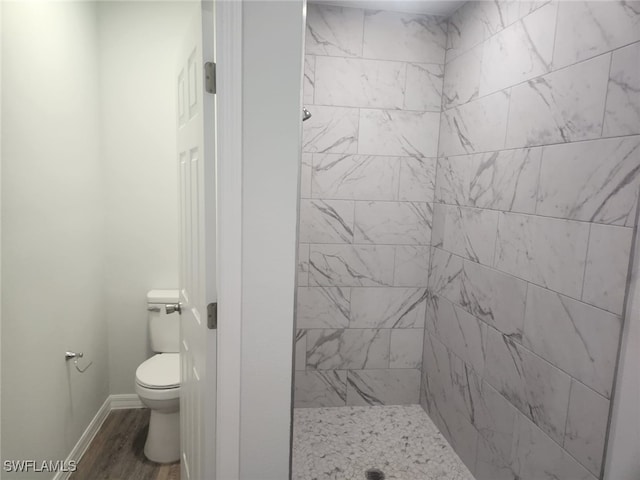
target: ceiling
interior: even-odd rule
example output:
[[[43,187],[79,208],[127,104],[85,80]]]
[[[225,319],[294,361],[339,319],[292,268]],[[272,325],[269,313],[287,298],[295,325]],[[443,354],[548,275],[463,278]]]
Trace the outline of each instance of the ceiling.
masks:
[[[460,7],[466,1],[450,0],[308,0],[312,3],[317,3],[347,7],[377,10],[395,11],[399,12],[427,14],[441,16],[448,16]]]

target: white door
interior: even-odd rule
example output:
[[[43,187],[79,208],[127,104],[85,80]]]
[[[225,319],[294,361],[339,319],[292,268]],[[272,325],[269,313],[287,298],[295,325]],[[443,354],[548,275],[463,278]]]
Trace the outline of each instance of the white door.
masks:
[[[215,96],[204,91],[204,64],[209,61],[213,62],[213,3],[194,2],[193,20],[186,31],[177,74],[177,155],[179,171],[181,252],[180,267],[181,337],[180,353],[181,361],[180,430],[181,436],[181,480],[215,480],[216,330],[207,327],[207,305],[216,301],[215,268],[216,235],[215,224]]]

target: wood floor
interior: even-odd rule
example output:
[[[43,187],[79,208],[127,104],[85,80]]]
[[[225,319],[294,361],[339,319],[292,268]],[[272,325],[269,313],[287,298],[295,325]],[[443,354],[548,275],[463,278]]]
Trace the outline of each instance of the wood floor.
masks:
[[[71,476],[71,480],[180,480],[180,466],[179,462],[171,464],[158,464],[145,459],[143,451],[148,427],[150,411],[145,409],[112,410],[79,463],[76,472]]]

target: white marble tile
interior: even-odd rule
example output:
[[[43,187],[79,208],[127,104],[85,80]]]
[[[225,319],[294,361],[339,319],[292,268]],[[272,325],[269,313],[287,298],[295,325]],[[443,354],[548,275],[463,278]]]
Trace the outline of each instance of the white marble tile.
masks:
[[[303,151],[311,153],[356,153],[358,146],[359,111],[355,108],[334,107],[322,106],[310,106],[312,117],[303,123]]]
[[[469,204],[476,207],[515,212],[528,213],[535,213],[542,148],[531,148],[527,149],[508,150],[477,155],[473,158],[470,184],[469,189]]]
[[[388,368],[389,360],[390,330],[358,329],[313,329],[307,331],[307,369],[327,370],[340,369],[365,369]]]
[[[640,41],[629,46],[613,52],[607,96],[603,130],[603,136],[614,136],[636,134],[640,134],[640,70],[638,66],[640,62]]]
[[[488,382],[525,415],[535,422],[545,433],[561,444],[563,440],[571,380],[570,376],[530,352],[512,339],[490,328],[487,332],[487,351],[485,367],[485,377]]]
[[[344,328],[348,327],[350,315],[350,305],[351,289],[343,287],[298,287],[296,318],[296,322],[297,328],[309,329],[312,328]]]
[[[306,353],[307,349],[306,340],[306,330],[298,329],[296,330],[295,347],[295,359],[294,357],[295,369],[297,371],[304,371],[306,368]]]
[[[468,102],[478,98],[480,91],[480,80],[483,50],[481,44],[456,57],[446,65],[443,89],[443,108],[448,109]]]
[[[436,176],[436,166],[437,160],[434,158],[402,158],[400,162],[400,175],[398,199],[402,201],[423,202],[428,202],[430,203],[434,201],[434,195]]]
[[[327,154],[314,154],[313,159],[312,186],[312,197],[317,198],[335,198],[363,200],[395,200],[397,196],[401,159],[397,157]]]
[[[494,266],[499,270],[575,298],[580,298],[582,286],[589,230],[589,223],[507,213],[502,213],[499,220]]]
[[[635,225],[636,209],[640,184],[640,137],[626,137],[543,147],[537,210],[537,214],[601,223],[631,226]]]
[[[622,314],[627,284],[627,276],[629,268],[633,233],[633,228],[618,227],[592,224],[591,228],[584,283],[582,294],[582,301],[617,314]]]
[[[557,8],[557,3],[550,3],[498,33],[486,41],[483,45],[482,73],[479,88],[479,94],[483,96],[547,73],[551,70]]]
[[[429,267],[430,259],[430,247],[424,246],[397,246],[394,267],[394,285],[408,287],[424,287],[428,286]]]
[[[433,63],[444,64],[444,59],[446,39],[445,26],[439,24],[439,18],[423,15],[402,13],[378,10],[365,11],[364,24],[364,34],[363,57],[381,59],[420,63]]]
[[[310,198],[311,196],[312,163],[312,154],[306,153],[302,153],[301,156],[300,188],[300,198]]]
[[[421,367],[423,346],[423,329],[395,329],[391,331],[390,344],[390,368],[407,368],[420,369]]]
[[[437,202],[463,206],[469,205],[471,173],[474,169],[475,161],[475,155],[463,155],[452,157],[438,157],[435,193],[435,201]]]
[[[521,280],[470,261],[465,260],[459,280],[459,292],[456,297],[450,296],[450,300],[460,305],[468,312],[504,333],[516,339],[521,338],[524,324],[527,283]]]
[[[559,2],[558,22],[554,55],[554,69],[574,63],[631,43],[640,40],[640,8],[636,2],[614,1],[601,2],[597,1],[574,1],[570,2]]]
[[[610,55],[604,55],[534,79],[512,88],[506,144],[510,148],[592,139],[600,136],[607,88]]]
[[[323,105],[399,109],[403,108],[406,71],[406,64],[399,62],[337,57],[317,56],[316,60],[315,77],[315,103]]]
[[[442,114],[440,129],[440,156],[460,155],[468,153],[492,151],[499,150],[504,147],[505,135],[509,105],[509,91],[502,91],[473,101],[447,111]]]
[[[570,453],[584,466],[596,476],[599,476],[603,458],[609,413],[609,401],[578,382],[572,382],[564,444],[564,448]]]
[[[310,285],[339,286],[390,286],[393,282],[393,275],[394,247],[390,246],[312,245],[310,249]]]
[[[444,70],[443,66],[439,64],[426,64],[408,63],[406,66],[406,80],[404,96],[404,109],[411,110],[441,112]]]
[[[429,274],[429,288],[432,293],[440,295],[455,302],[459,298],[461,275],[462,277],[463,262],[462,258],[445,251],[438,248],[432,248],[431,253],[431,266]]]
[[[419,202],[356,202],[355,209],[355,243],[428,245],[430,241],[432,213],[430,204]]]
[[[433,294],[427,303],[427,317],[426,328],[431,329],[431,333],[437,337],[441,342],[467,364],[473,367],[476,372],[481,375],[484,369],[486,350],[486,325],[462,309],[442,297]]]
[[[353,243],[354,212],[354,202],[345,200],[300,199],[300,228],[299,241],[306,243]]]
[[[433,157],[437,156],[438,138],[438,127],[440,114],[435,112],[421,112],[382,110],[360,110],[358,141],[358,154],[407,156],[418,157]]]
[[[525,417],[521,415],[518,417],[516,433],[514,440],[514,461],[518,474],[518,479],[527,480],[556,480],[560,479],[583,480],[597,480],[592,475],[540,429]]]
[[[402,406],[381,406],[299,409],[294,410],[292,480],[340,480],[364,478],[364,472],[374,466],[383,470],[387,479],[406,480],[427,479],[450,480],[473,480],[473,477],[419,404]]]
[[[347,405],[354,406],[379,405],[398,405],[417,404],[419,395],[420,371],[416,369],[383,369],[379,370],[353,370],[348,372],[347,383]]]
[[[309,244],[298,244],[298,252],[297,275],[297,286],[307,286],[309,282]]]
[[[360,56],[362,52],[363,24],[364,11],[360,9],[346,8],[325,5],[309,4],[307,8],[307,16],[305,49],[307,54],[346,56]]]
[[[362,287],[364,288],[353,288],[351,295],[351,320],[349,324],[349,328],[424,328],[424,322],[427,293],[426,288],[398,288]]]
[[[527,299],[523,344],[534,352],[580,381],[606,396],[610,396],[614,376],[621,325],[620,317],[534,285],[529,285]]]
[[[486,265],[492,265],[494,254],[499,212],[493,210],[489,210],[443,205],[436,205],[444,210],[444,219],[437,224],[438,228],[442,228],[442,232],[434,231],[434,238],[441,239],[441,248],[470,260]]]
[[[535,0],[531,1],[518,1],[519,5],[519,15],[521,18],[526,16],[532,13],[539,8],[547,4],[552,1],[558,1],[556,0]]]
[[[444,237],[448,214],[449,210],[453,209],[458,207],[437,203],[434,204],[432,225],[431,245],[442,249],[444,245]]]
[[[305,55],[304,67],[303,90],[303,103],[308,104],[313,104],[314,102],[315,71],[316,57],[312,55]]]
[[[312,407],[334,407],[346,405],[346,381],[347,371],[317,371],[295,372],[294,405],[297,408]]]

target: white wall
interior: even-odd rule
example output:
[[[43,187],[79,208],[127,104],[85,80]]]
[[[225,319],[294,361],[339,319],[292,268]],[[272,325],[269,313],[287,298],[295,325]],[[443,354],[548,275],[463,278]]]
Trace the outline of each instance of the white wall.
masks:
[[[640,476],[640,376],[638,368],[640,364],[640,237],[636,232],[635,249],[632,270],[632,277],[627,302],[627,310],[623,335],[614,401],[605,470],[605,478],[609,480],[637,480]]]
[[[178,209],[175,110],[174,78],[177,54],[184,26],[190,11],[188,2],[110,2],[99,5],[99,20],[101,60],[101,89],[103,138],[106,190],[106,299],[109,330],[109,355],[110,393],[134,393],[135,370],[149,355],[146,309],[146,291],[155,288],[178,288]]]
[[[288,478],[291,413],[293,326],[296,258],[297,203],[301,133],[301,98],[303,30],[303,2],[275,2],[245,2],[243,7],[243,132],[242,297],[242,376],[240,477],[244,480],[282,480]]]
[[[90,3],[68,2],[4,2],[2,22],[2,263],[3,302],[2,307],[2,459],[64,459],[108,395],[106,327],[103,305],[103,261],[102,174],[99,145],[98,44],[95,6]],[[64,354],[67,349],[84,351],[86,360],[95,362],[82,376],[64,361]],[[29,478],[51,477],[47,473]]]

